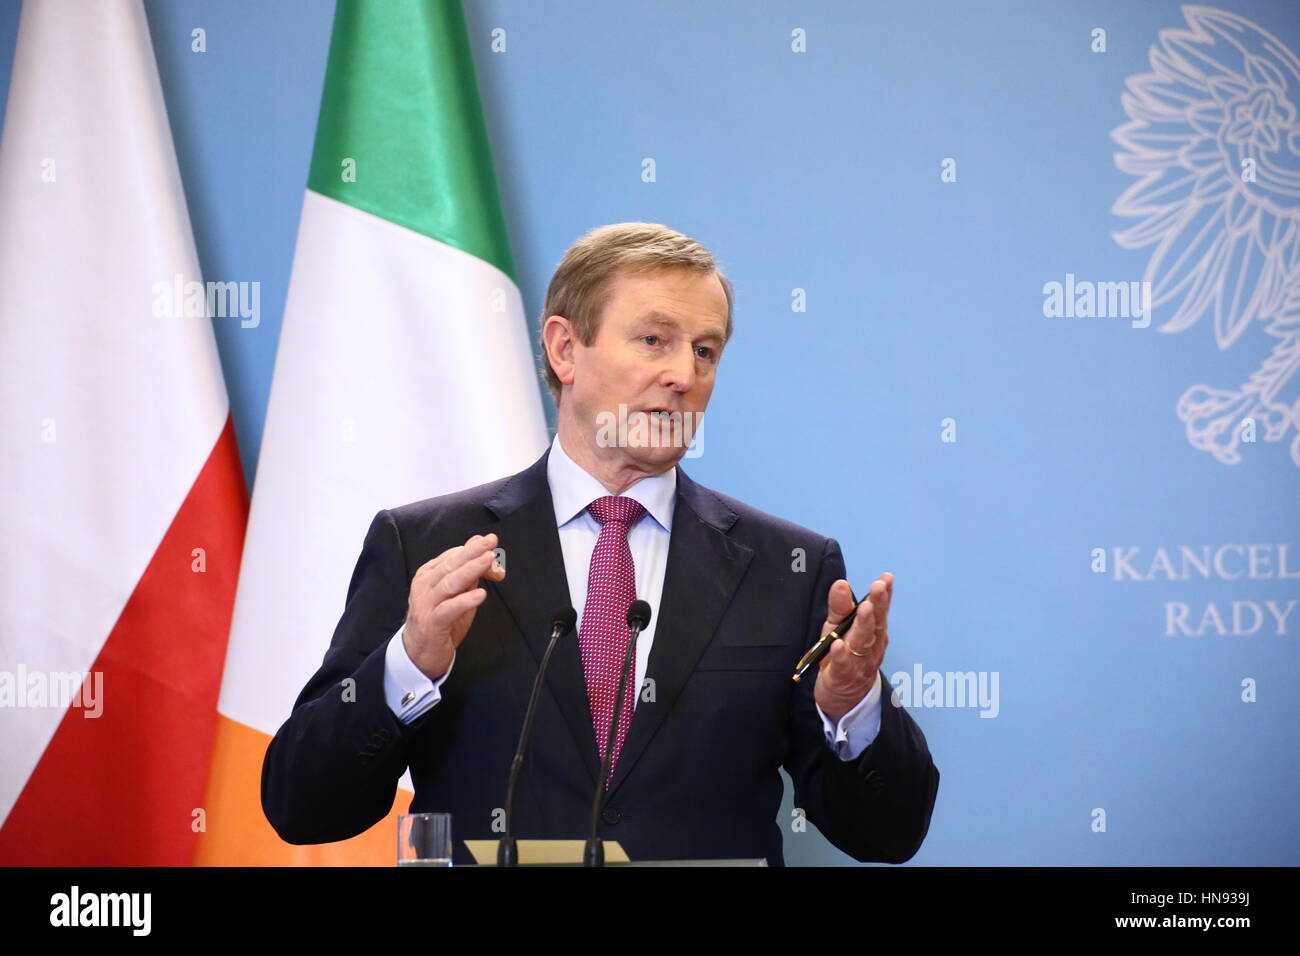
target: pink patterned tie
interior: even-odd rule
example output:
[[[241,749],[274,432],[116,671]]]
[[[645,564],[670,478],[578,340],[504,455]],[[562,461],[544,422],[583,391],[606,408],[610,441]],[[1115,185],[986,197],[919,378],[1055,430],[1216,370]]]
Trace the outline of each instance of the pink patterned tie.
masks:
[[[633,498],[605,496],[589,504],[589,512],[602,526],[591,559],[588,590],[582,618],[579,640],[594,732],[600,758],[604,759],[609,728],[613,715],[620,673],[630,637],[627,615],[630,604],[636,599],[635,568],[627,538],[630,528],[646,514],[645,507]],[[631,720],[637,691],[634,670],[629,675],[616,735],[608,785]]]

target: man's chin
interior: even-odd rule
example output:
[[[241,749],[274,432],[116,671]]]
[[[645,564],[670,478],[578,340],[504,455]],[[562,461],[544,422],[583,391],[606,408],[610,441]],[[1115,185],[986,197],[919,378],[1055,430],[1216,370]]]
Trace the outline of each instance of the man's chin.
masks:
[[[629,444],[625,449],[627,456],[640,465],[656,472],[664,471],[672,467],[684,456],[686,449],[681,447],[648,445],[642,446]]]

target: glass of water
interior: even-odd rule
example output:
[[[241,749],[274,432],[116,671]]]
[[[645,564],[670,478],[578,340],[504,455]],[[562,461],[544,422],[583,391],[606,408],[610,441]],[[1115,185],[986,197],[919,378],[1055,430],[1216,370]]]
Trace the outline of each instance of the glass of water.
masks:
[[[435,866],[452,867],[451,813],[413,813],[400,815],[398,825],[398,866]]]

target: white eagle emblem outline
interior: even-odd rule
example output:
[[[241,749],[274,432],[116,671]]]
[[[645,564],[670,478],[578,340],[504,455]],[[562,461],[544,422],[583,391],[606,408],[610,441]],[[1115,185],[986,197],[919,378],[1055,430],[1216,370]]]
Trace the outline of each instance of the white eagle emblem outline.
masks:
[[[1182,7],[1188,26],[1161,30],[1148,56],[1153,71],[1128,78],[1121,102],[1131,121],[1113,131],[1112,138],[1127,151],[1114,154],[1119,170],[1141,177],[1114,202],[1112,213],[1143,220],[1112,237],[1121,247],[1134,249],[1156,244],[1143,278],[1151,283],[1151,306],[1170,303],[1174,314],[1158,328],[1165,333],[1183,332],[1213,307],[1215,339],[1220,351],[1229,349],[1253,322],[1262,323],[1267,334],[1280,339],[1258,369],[1236,391],[1197,384],[1184,392],[1176,405],[1191,444],[1229,465],[1241,462],[1239,444],[1246,419],[1253,419],[1269,442],[1280,441],[1295,428],[1289,456],[1300,467],[1300,397],[1290,407],[1278,396],[1300,366],[1300,132],[1296,103],[1300,101],[1300,59],[1277,38],[1238,14],[1203,6]],[[1255,182],[1243,181],[1244,160],[1253,160]]]

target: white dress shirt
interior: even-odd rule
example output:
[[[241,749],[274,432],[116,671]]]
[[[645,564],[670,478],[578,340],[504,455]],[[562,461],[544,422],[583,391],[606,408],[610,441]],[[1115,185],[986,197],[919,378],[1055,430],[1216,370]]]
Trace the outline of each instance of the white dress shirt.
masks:
[[[661,601],[676,494],[676,467],[661,474],[637,480],[623,495],[639,501],[648,513],[629,530],[628,542],[635,566],[636,594],[652,606],[651,620],[636,642],[635,688],[644,687],[656,627],[657,611]],[[602,525],[586,510],[591,502],[610,493],[600,482],[571,459],[556,436],[552,443],[546,467],[570,597],[581,622],[587,595],[590,562]],[[409,724],[439,702],[441,685],[454,670],[454,658],[448,672],[435,682],[427,678],[408,657],[400,630],[389,640],[385,658],[384,690],[388,706],[401,721]],[[842,717],[837,726],[818,708],[827,742],[842,761],[856,759],[871,744],[879,730],[881,703],[881,678],[879,674],[872,689],[860,703]],[[634,705],[641,695],[634,693]]]

